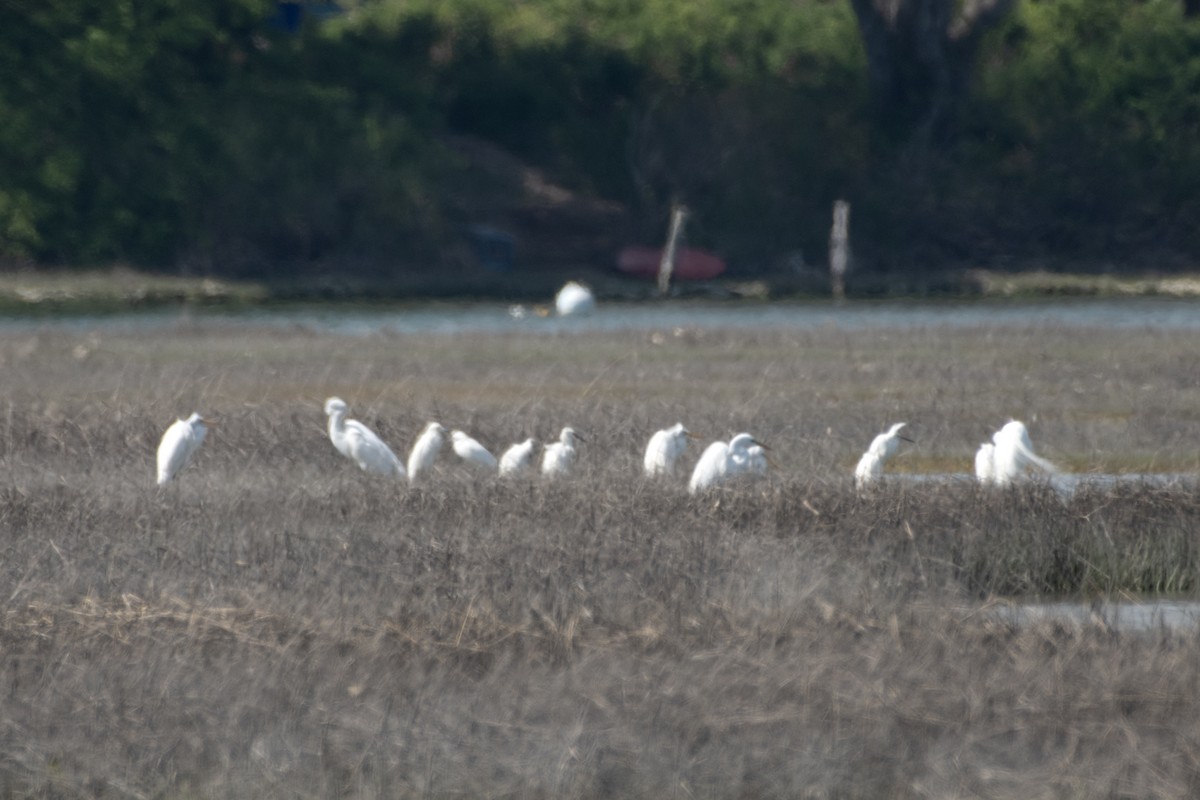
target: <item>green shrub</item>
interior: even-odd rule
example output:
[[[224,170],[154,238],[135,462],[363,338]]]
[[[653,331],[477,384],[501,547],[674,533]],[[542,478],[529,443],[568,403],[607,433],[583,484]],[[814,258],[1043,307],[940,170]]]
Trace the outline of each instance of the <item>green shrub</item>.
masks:
[[[1198,244],[1190,226],[1180,222],[1198,210],[1195,188],[1200,170],[1200,25],[1181,22],[1179,3],[1165,0],[1129,3],[1118,0],[1033,0],[1022,4],[998,40],[982,76],[980,98],[998,123],[992,130],[998,144],[996,178],[1041,221],[1029,231],[1048,250],[1096,255],[1171,242],[1191,248]]]

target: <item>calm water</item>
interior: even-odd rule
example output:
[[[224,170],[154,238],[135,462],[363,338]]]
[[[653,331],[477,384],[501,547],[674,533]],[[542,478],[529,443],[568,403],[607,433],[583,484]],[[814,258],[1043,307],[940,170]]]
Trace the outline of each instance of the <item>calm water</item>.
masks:
[[[296,328],[349,335],[533,332],[546,334],[687,328],[758,330],[810,330],[826,328],[861,330],[933,328],[1062,326],[1200,332],[1200,301],[1130,298],[1118,300],[1076,300],[1021,302],[972,301],[928,303],[898,302],[854,302],[838,307],[826,302],[682,301],[601,304],[592,315],[567,318],[539,317],[527,306],[523,316],[513,314],[515,308],[503,303],[431,303],[390,308],[348,304],[235,311],[179,309],[109,315],[0,317],[0,332],[27,332],[43,330],[155,331],[183,326]]]
[[[1123,486],[1149,486],[1159,488],[1193,488],[1200,484],[1200,475],[1189,473],[1127,473],[1117,474],[1060,472],[1055,474],[1030,473],[1026,479],[1033,483],[1042,483],[1052,488],[1064,497],[1069,497],[1081,489],[1105,490]],[[907,482],[915,485],[949,483],[974,483],[976,479],[972,473],[886,473],[884,479]]]
[[[1159,629],[1194,630],[1200,625],[1200,603],[1192,601],[1148,599],[1142,600],[1132,599],[1122,601],[1023,603],[1004,604],[992,607],[989,611],[999,619],[1021,625],[1049,621],[1072,625],[1100,625],[1123,631],[1146,631]]]

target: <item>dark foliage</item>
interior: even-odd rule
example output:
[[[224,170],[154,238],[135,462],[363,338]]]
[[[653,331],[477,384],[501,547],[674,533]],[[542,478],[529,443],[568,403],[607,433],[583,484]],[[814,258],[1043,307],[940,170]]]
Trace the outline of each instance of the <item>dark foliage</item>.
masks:
[[[919,273],[948,266],[1081,265],[1089,269],[1191,266],[1195,235],[1197,26],[1175,0],[1025,2],[997,24],[1006,2],[953,3],[911,0],[899,4],[892,28],[862,0],[859,19],[880,21],[863,46],[849,1],[811,0],[796,3],[665,0],[641,3],[378,2],[355,5],[353,12],[286,32],[271,23],[276,8],[263,0],[227,0],[187,8],[170,1],[32,5],[18,0],[0,5],[0,63],[13,78],[0,87],[0,258],[44,264],[88,265],[115,261],[194,273],[287,278],[317,268],[385,280],[411,270],[479,268],[464,231],[478,223],[516,233],[522,267],[609,266],[619,245],[661,241],[673,201],[691,207],[690,242],[720,251],[741,274],[787,270],[802,250],[811,265],[824,263],[832,201],[849,199],[857,267],[863,271]],[[887,87],[900,111],[872,114],[869,88]]]

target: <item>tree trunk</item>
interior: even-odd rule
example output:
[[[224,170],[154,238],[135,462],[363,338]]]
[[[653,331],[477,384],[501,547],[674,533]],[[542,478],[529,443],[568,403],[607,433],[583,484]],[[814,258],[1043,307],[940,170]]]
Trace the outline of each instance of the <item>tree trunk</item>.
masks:
[[[872,101],[881,124],[893,139],[920,147],[952,135],[957,110],[968,91],[983,34],[1000,21],[1016,2],[1011,0],[851,0],[868,59],[868,77]]]

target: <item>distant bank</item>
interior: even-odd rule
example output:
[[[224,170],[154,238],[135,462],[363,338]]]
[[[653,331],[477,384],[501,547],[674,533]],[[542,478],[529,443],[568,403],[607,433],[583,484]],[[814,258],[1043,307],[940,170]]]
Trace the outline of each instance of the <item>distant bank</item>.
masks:
[[[236,308],[294,303],[345,302],[396,303],[429,300],[487,300],[525,302],[546,302],[566,279],[577,279],[590,284],[602,300],[638,301],[655,299],[655,284],[610,271],[586,268],[531,273],[465,274],[439,271],[374,281],[323,276],[271,282],[171,276],[120,268],[103,270],[23,270],[0,272],[0,313],[101,313],[187,305]],[[983,270],[959,270],[912,276],[851,275],[847,288],[848,297],[877,299],[934,298],[1143,297],[1200,298],[1200,273],[1159,276],[1126,276],[1030,271],[1009,273]],[[829,296],[828,281],[819,273],[726,278],[678,285],[672,289],[672,297],[718,299],[818,299]]]

